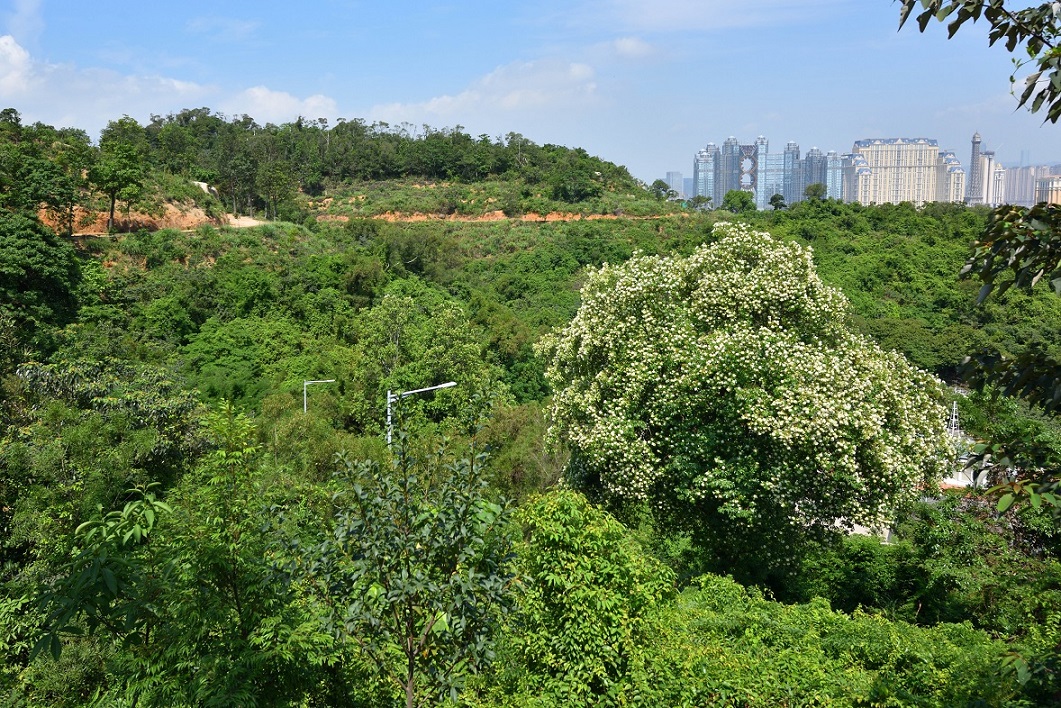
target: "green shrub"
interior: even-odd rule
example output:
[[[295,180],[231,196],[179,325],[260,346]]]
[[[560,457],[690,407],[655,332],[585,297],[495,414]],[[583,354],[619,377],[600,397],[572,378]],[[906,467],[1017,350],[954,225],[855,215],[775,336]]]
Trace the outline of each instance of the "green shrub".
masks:
[[[524,530],[524,542],[517,547],[517,577],[524,590],[508,629],[508,680],[521,690],[546,696],[560,704],[585,705],[611,693],[641,661],[649,617],[657,604],[672,594],[673,575],[644,553],[615,518],[589,504],[579,493],[564,490],[533,499],[518,511],[515,519]]]

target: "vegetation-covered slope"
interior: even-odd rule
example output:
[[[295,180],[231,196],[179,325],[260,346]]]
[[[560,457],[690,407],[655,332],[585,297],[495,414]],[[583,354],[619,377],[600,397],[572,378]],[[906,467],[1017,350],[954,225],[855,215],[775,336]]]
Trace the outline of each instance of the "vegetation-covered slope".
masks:
[[[544,446],[549,388],[535,343],[575,318],[587,269],[644,255],[689,255],[717,240],[718,212],[674,214],[619,169],[575,150],[536,146],[522,139],[474,140],[455,131],[406,132],[356,124],[267,126],[191,111],[140,126],[116,120],[107,140],[134,148],[143,178],[114,192],[118,205],[164,200],[193,177],[217,185],[221,198],[212,208],[291,217],[255,228],[141,231],[113,238],[62,238],[40,223],[38,211],[110,207],[91,171],[104,150],[65,172],[57,145],[67,133],[5,115],[0,214],[0,689],[10,702],[33,705],[158,704],[388,705],[437,699],[445,687],[469,704],[945,704],[1030,705],[1055,698],[1059,570],[1054,520],[1032,510],[1000,523],[974,500],[902,507],[896,544],[818,534],[739,554],[719,554],[727,536],[689,533],[690,525],[631,504],[612,517],[573,491],[553,489],[568,464],[566,445]],[[1038,339],[1053,344],[1061,321],[1050,298],[1014,293],[981,312],[956,274],[985,215],[957,207],[864,207],[827,201],[743,217],[776,238],[810,244],[821,281],[842,290],[852,305],[844,325],[954,381],[957,363],[977,342],[1014,350]],[[1045,451],[1061,450],[1056,424],[985,399],[961,399],[972,429],[1035,428]],[[455,214],[558,211],[619,217],[595,220],[398,221],[373,218],[387,212]],[[400,631],[373,623],[381,608],[404,607],[435,672],[402,674]],[[457,386],[395,404],[397,448],[386,446],[386,394],[453,380]],[[241,154],[256,167],[226,188],[224,173]],[[60,184],[74,180],[54,204],[27,186]],[[405,565],[405,571],[377,571],[371,557]],[[726,574],[761,588],[739,588]]]

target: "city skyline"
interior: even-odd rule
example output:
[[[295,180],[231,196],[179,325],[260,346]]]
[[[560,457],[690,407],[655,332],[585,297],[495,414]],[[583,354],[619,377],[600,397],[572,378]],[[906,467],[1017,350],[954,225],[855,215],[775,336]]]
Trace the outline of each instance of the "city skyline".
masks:
[[[996,157],[996,150],[988,150],[985,146],[984,150],[991,155],[994,164],[999,165],[1007,169],[1016,169],[1022,167],[1044,167],[1061,166],[1061,160],[1054,160],[1038,162],[1030,161],[1030,155],[1024,152],[1017,161],[1000,159]],[[835,152],[839,154],[848,154],[851,150],[844,150],[833,147],[824,148],[814,144],[808,151],[818,150],[824,154],[830,152]],[[941,149],[953,152],[960,156],[965,152],[964,144],[952,146],[944,144],[937,140]],[[847,143],[853,145],[866,140],[873,140],[882,139],[882,136],[865,136]],[[695,165],[695,154],[713,141],[709,140],[698,148],[693,150],[693,161]],[[918,138],[925,138],[926,136],[920,135],[916,136],[901,136],[905,139]],[[787,142],[803,145],[800,141],[792,139]],[[733,135],[729,135],[727,139],[738,139]],[[674,169],[668,169],[666,174],[671,174]],[[759,134],[756,139],[766,137]],[[971,157],[967,165],[972,166]],[[981,143],[985,145],[990,143],[982,143],[983,139],[980,135]],[[966,165],[967,161],[962,159],[962,164]],[[975,132],[974,137],[979,136],[979,132]],[[682,169],[681,174],[689,174]],[[660,176],[655,179],[666,179]]]
[[[945,148],[963,152],[969,135],[982,133],[1004,165],[1061,163],[1061,129],[1017,107],[1010,90],[1011,55],[987,44],[987,26],[972,26],[947,41],[945,26],[932,24],[924,35],[911,26],[898,31],[898,6],[890,0],[760,0],[752,4],[735,0],[539,0],[511,5],[472,0],[462,3],[398,0],[391,4],[322,0],[311,8],[238,0],[222,3],[191,0],[179,4],[59,3],[52,0],[10,0],[0,7],[0,103],[18,110],[26,121],[84,128],[94,139],[107,122],[127,114],[145,124],[151,117],[204,106],[229,116],[247,113],[261,123],[337,117],[439,128],[461,126],[473,136],[517,132],[536,142],[574,146],[625,166],[646,182],[681,167],[703,135],[770,135],[780,146],[789,141],[841,151],[857,140],[879,136],[932,136]]]
[[[815,145],[802,155],[799,143],[789,140],[782,151],[769,149],[770,139],[761,135],[747,144],[730,135],[720,146],[710,141],[693,156],[692,177],[683,179],[683,172],[667,171],[666,183],[682,197],[707,196],[717,207],[729,190],[742,189],[752,193],[757,209],[766,209],[773,195],[780,195],[788,205],[803,200],[806,185],[822,183],[825,197],[865,203],[950,201],[992,206],[1007,203],[1029,206],[1045,199],[1038,193],[1049,194],[1049,200],[1057,204],[1061,164],[1005,166],[985,144],[980,133],[972,134],[968,161],[960,159],[958,150],[944,149],[936,139],[901,137],[859,139],[848,152],[829,151],[824,153]]]

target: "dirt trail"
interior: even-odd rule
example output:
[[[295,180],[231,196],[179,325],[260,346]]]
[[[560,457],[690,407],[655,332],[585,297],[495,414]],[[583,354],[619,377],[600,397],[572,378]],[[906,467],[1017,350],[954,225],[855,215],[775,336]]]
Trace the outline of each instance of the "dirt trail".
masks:
[[[241,228],[259,226],[266,222],[246,216],[236,217],[228,213],[220,219],[211,218],[199,207],[187,207],[183,208],[167,203],[160,214],[147,214],[134,211],[127,213],[123,211],[115,214],[116,230],[120,233],[128,233],[140,230],[155,231],[168,228],[184,231],[192,231],[203,225],[226,226]],[[91,212],[78,208],[74,214],[75,226],[73,236],[97,236],[106,235],[108,214],[104,212]],[[63,232],[62,228],[53,216],[42,210],[39,215],[43,222],[53,228]]]
[[[193,231],[202,225],[225,226],[236,228],[245,228],[263,225],[268,222],[246,216],[234,216],[228,213],[221,219],[211,218],[199,207],[181,208],[168,203],[160,214],[150,215],[137,212],[115,214],[116,225],[118,233],[128,233],[143,229],[153,231],[170,228],[185,231]],[[655,218],[660,217],[637,217],[608,214],[590,214],[551,212],[546,214],[528,213],[509,218],[500,210],[474,215],[388,212],[366,217],[396,223],[411,223],[437,221],[444,222],[494,222],[508,220],[533,223],[564,222],[568,221]],[[78,209],[75,214],[74,236],[94,236],[107,234],[107,212],[88,212]],[[350,217],[343,215],[325,215],[315,217],[321,222],[329,221],[346,222]],[[52,228],[59,227],[54,218],[42,211],[39,217]]]
[[[263,225],[265,222],[259,220],[248,216],[241,216],[237,217],[230,214],[225,214],[228,220],[226,225],[231,227],[242,228],[258,226]]]

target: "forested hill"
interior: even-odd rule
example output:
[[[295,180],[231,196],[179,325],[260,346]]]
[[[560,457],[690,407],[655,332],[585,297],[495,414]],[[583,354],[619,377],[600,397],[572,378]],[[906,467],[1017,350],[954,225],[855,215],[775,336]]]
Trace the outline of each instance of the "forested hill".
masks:
[[[958,205],[860,205],[813,199],[770,212],[684,211],[616,166],[573,149],[439,131],[317,122],[261,127],[200,109],[138,125],[128,118],[112,122],[96,147],[81,131],[23,124],[13,110],[0,113],[0,703],[33,706],[130,705],[366,706],[777,705],[1052,705],[1061,700],[1061,571],[1058,521],[1034,506],[999,520],[990,501],[963,494],[917,502],[951,454],[942,427],[953,397],[971,434],[1031,436],[1047,463],[1061,458],[1061,426],[1010,400],[952,395],[926,371],[958,381],[957,363],[977,345],[1009,351],[1061,341],[1061,300],[1050,293],[1011,291],[984,307],[974,307],[975,285],[956,276],[988,213]],[[84,215],[145,214],[175,204],[214,213],[255,211],[262,224],[234,229],[221,218],[198,227],[67,237]],[[893,522],[892,544],[840,532],[851,519]],[[565,210],[565,218],[512,218]]]
[[[463,189],[438,190],[435,200],[405,205],[443,213],[470,209],[503,211],[509,215],[530,211],[571,210],[598,213],[645,209],[647,193],[625,168],[587,154],[583,149],[538,144],[514,132],[502,137],[469,136],[460,126],[450,129],[341,120],[331,127],[325,119],[262,126],[249,116],[229,117],[201,108],[153,118],[146,126],[127,116],[108,123],[95,147],[84,130],[23,123],[14,108],[0,112],[0,207],[15,210],[45,204],[61,230],[73,230],[87,211],[123,208],[150,214],[172,200],[199,203],[209,213],[254,214],[300,222],[308,216],[307,199],[347,194],[351,185],[392,180],[461,184]],[[477,207],[469,206],[468,185],[492,183]],[[214,188],[220,203],[213,202],[190,183],[201,182]]]

